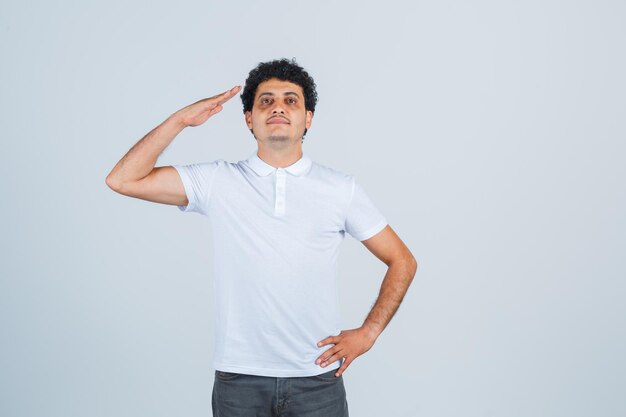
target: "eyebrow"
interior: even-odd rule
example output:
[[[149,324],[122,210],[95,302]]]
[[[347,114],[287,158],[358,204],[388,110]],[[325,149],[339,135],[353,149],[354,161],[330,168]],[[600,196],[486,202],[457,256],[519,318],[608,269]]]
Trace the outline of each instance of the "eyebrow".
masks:
[[[259,98],[266,95],[270,96],[274,96],[274,93],[270,92],[264,92],[259,95]],[[298,94],[294,92],[289,91],[284,93],[285,96],[289,95],[293,95],[299,98],[299,96]]]

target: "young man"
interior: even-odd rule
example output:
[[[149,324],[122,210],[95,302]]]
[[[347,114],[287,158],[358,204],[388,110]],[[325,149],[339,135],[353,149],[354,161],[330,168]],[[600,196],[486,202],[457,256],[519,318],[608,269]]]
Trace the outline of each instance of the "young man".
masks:
[[[185,127],[199,125],[222,110],[223,104],[240,91],[239,85],[217,96],[198,101],[174,113],[135,145],[117,164],[106,179],[107,185],[118,193],[150,201],[178,206],[181,211],[205,214],[211,223],[214,242],[215,381],[213,388],[213,416],[273,415],[307,417],[348,417],[348,409],[342,374],[356,358],[369,350],[397,310],[416,272],[416,260],[352,176],[314,162],[301,151],[304,136],[311,125],[317,99],[316,86],[309,74],[294,62],[283,59],[260,64],[250,72],[242,96],[246,124],[257,141],[258,148],[248,159],[233,163],[221,159],[185,165],[155,167],[158,156]],[[346,232],[363,243],[365,247],[388,266],[377,301],[361,327],[347,330],[340,330],[335,288],[337,253]]]

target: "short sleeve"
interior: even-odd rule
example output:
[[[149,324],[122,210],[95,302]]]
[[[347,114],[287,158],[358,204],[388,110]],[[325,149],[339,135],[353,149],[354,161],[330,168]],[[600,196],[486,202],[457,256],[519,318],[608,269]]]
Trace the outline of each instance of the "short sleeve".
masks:
[[[382,230],[387,224],[387,220],[381,213],[373,203],[364,190],[353,177],[352,182],[352,196],[348,208],[344,226],[345,231],[357,240],[362,241],[370,238]]]
[[[208,207],[211,191],[216,174],[222,160],[216,160],[211,162],[205,162],[186,165],[173,165],[182,180],[188,201],[188,205],[184,206],[177,206],[182,212],[196,212],[204,215],[208,215]]]

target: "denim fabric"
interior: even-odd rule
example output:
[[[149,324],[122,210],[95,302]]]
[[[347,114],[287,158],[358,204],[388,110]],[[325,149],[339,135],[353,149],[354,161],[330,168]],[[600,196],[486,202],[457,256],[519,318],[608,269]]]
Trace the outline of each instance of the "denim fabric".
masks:
[[[338,377],[333,376],[337,368],[319,375],[306,377],[271,377],[216,371],[212,395],[213,417],[349,417],[347,399],[342,375]]]

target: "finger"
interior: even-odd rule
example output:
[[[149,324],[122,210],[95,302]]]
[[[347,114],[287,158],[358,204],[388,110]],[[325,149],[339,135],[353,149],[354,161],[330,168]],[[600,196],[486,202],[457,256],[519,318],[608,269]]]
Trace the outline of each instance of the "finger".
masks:
[[[338,348],[334,347],[325,352],[316,360],[316,364],[319,364],[329,358],[336,352],[338,352]]]
[[[236,86],[226,91],[219,96],[230,97],[231,97],[235,95],[241,88],[240,86]]]
[[[342,365],[335,374],[336,377],[338,377],[342,375],[343,373],[351,363],[353,360],[353,358],[346,358],[346,359]]]
[[[209,110],[210,114],[210,116],[214,116],[213,115],[220,112],[223,108],[221,105],[216,105],[216,106],[212,108]]]
[[[330,336],[318,342],[317,346],[320,347],[328,344],[335,343],[335,336]]]
[[[340,359],[343,355],[339,352],[338,352],[334,354],[329,358],[321,363],[320,366],[324,367]]]
[[[238,90],[239,86],[238,86],[224,92],[211,97],[200,100],[197,102],[203,102],[210,106],[209,108],[213,108],[215,106],[222,104],[233,96]]]
[[[216,97],[218,99],[217,104],[222,104],[229,100],[240,90],[240,86],[236,86],[231,89],[221,94]]]
[[[239,88],[239,86],[236,86],[232,88],[214,96],[213,98],[220,98],[224,96],[231,95],[235,92],[235,90]]]

